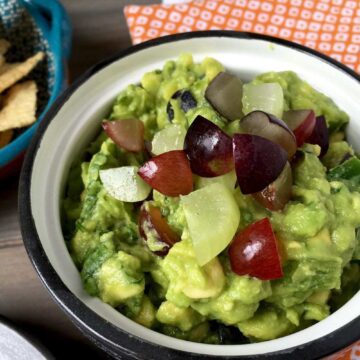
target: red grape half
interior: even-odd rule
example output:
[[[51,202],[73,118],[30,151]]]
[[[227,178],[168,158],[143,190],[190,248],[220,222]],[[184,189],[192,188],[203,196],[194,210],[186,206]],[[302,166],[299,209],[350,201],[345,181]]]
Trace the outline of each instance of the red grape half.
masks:
[[[189,194],[193,189],[193,178],[188,159],[183,150],[174,150],[159,155],[152,158],[141,167],[138,172],[139,176],[153,188],[165,195],[174,197],[176,196]]]
[[[107,135],[113,140],[115,144],[124,149],[131,152],[141,152],[144,148],[144,125],[142,121],[137,119],[124,119],[122,120],[109,121],[105,120],[102,122],[102,126]]]
[[[232,139],[216,125],[210,121],[201,116],[197,116],[196,118],[190,126],[187,132],[184,143],[184,149],[189,159],[191,168],[194,173],[203,177],[214,177],[222,175],[231,171],[234,167],[232,151]]]
[[[269,185],[263,190],[259,192],[253,194],[254,198],[261,204],[268,209],[274,211],[282,210],[289,200],[290,200],[292,187],[293,183],[292,178],[292,173],[290,164],[287,162],[283,170],[275,181]]]
[[[324,116],[319,116],[317,117],[316,118],[316,123],[312,133],[308,140],[309,143],[318,145],[321,147],[321,151],[320,156],[321,157],[325,155],[329,147],[329,132],[327,126],[326,121]]]
[[[160,244],[163,243],[163,249],[154,253],[160,256],[165,256],[169,250],[176,242],[180,241],[180,237],[169,225],[166,219],[162,216],[159,208],[149,205],[147,210],[144,205],[140,208],[139,221],[139,232],[141,236],[144,240],[147,240],[147,233],[150,231],[155,235],[156,239]]]
[[[312,133],[316,122],[315,114],[313,110],[304,109],[302,110],[291,110],[284,112],[284,117],[283,115],[284,120],[290,128],[294,133],[298,147],[302,146],[308,139]]]
[[[240,119],[242,115],[242,90],[243,84],[241,80],[236,76],[226,72],[220,72],[210,83],[207,88],[205,92],[205,97],[210,104],[223,116],[227,119],[232,121],[236,119]]]
[[[250,225],[242,231],[235,235],[234,239],[229,248],[229,257],[232,270],[239,275],[249,275],[262,280],[273,280],[283,277],[280,254],[278,248],[277,240],[273,232],[271,224],[267,217]]]
[[[288,158],[287,152],[279,145],[267,139],[256,135],[244,134],[235,134],[233,138],[233,152],[238,183],[243,194],[249,194],[258,192],[264,189],[270,184],[277,179],[277,178],[283,170]]]

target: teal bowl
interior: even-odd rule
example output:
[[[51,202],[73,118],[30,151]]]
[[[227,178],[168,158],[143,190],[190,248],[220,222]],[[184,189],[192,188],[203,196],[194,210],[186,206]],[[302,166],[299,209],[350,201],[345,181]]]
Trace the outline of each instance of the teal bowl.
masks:
[[[0,37],[8,40],[12,45],[6,55],[7,61],[12,62],[23,61],[37,52],[42,51],[46,54],[45,59],[27,77],[36,81],[38,86],[37,120],[32,126],[22,129],[16,130],[12,141],[0,150],[0,180],[17,172],[20,168],[25,151],[40,122],[48,109],[66,85],[66,64],[70,54],[71,40],[71,28],[69,19],[64,9],[57,0],[0,0]]]

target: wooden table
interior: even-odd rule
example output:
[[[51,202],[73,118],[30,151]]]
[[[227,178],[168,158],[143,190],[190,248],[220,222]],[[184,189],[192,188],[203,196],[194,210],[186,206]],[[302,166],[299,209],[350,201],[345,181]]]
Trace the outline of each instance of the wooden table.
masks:
[[[54,302],[39,280],[28,258],[21,238],[17,210],[17,190],[18,176],[0,183],[0,314],[12,320],[42,341],[53,353],[58,358],[64,358],[81,352],[81,356],[91,355],[91,359],[95,358],[95,352],[90,343],[70,321]],[[69,14],[73,25],[73,49],[69,67],[71,79],[73,79],[85,71],[88,67],[118,50],[130,46],[131,44],[123,12],[124,5],[136,2],[129,0],[61,0]],[[157,1],[136,0],[137,4],[153,3]],[[96,357],[103,358],[99,353]]]

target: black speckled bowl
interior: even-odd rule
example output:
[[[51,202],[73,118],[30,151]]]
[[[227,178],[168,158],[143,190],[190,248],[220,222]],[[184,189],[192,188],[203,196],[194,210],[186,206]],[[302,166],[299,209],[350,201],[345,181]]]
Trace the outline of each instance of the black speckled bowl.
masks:
[[[358,75],[344,66],[314,51],[286,41],[254,34],[221,31],[191,33],[165,37],[130,48],[95,66],[74,83],[56,102],[40,125],[26,158],[21,177],[19,204],[22,233],[28,253],[40,277],[55,300],[76,324],[99,345],[115,356],[127,356],[140,359],[193,359],[214,357],[248,359],[269,358],[286,359],[307,359],[318,358],[334,352],[360,339],[360,292],[344,306],[326,319],[306,329],[282,338],[255,344],[235,345],[211,345],[188,342],[163,335],[138,325],[98,299],[91,297],[83,290],[79,274],[69,255],[64,242],[60,224],[59,204],[70,165],[74,158],[91,140],[100,127],[100,121],[108,111],[117,94],[128,84],[138,82],[145,72],[160,67],[167,59],[176,57],[183,52],[192,52],[196,61],[208,55],[217,58],[229,69],[238,74],[245,80],[249,80],[259,73],[274,70],[293,70],[318,89],[333,98],[351,117],[348,138],[356,150],[360,151],[360,119],[358,115],[358,102],[360,91],[360,80]]]
[[[64,9],[57,0],[0,0],[0,37],[8,40],[12,46],[6,54],[6,61],[11,62],[21,62],[40,51],[45,53],[45,59],[26,77],[36,81],[39,90],[37,96],[37,122],[28,127],[16,130],[14,137],[11,142],[0,150],[0,180],[19,170],[24,153],[46,111],[66,85],[65,66],[70,53],[71,37],[70,22]]]

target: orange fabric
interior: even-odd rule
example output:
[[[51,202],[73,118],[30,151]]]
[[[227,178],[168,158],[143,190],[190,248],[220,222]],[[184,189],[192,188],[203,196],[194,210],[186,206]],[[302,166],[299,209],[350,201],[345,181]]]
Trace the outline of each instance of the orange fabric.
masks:
[[[358,342],[347,348],[331,356],[325,358],[322,360],[360,360],[360,341],[358,341]]]
[[[160,4],[142,6],[132,5],[125,7],[125,14],[132,39],[135,44],[157,37],[181,32],[216,29],[223,29],[247,31],[265,34],[282,38],[296,42],[317,50],[345,64],[354,70],[360,73],[360,0],[269,0],[265,1],[255,0],[196,0],[189,3],[173,5],[164,5]]]

